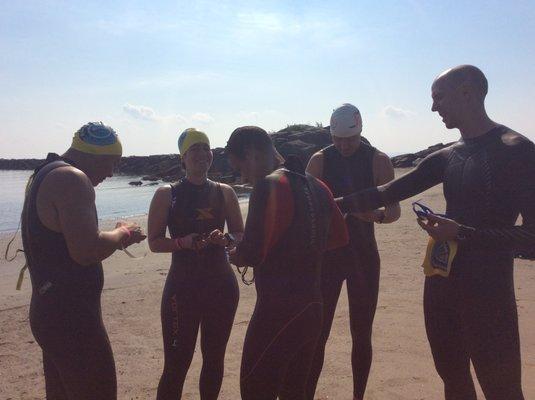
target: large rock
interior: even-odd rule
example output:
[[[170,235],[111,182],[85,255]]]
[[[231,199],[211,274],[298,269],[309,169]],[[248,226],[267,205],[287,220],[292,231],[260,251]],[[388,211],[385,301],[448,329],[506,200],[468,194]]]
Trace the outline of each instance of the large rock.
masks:
[[[273,142],[278,151],[285,157],[296,155],[305,166],[313,154],[332,143],[329,127],[313,126],[302,124],[288,126],[280,131],[270,133]],[[120,174],[150,178],[150,180],[162,180],[166,182],[174,181],[185,175],[181,163],[180,155],[174,154],[166,155],[138,156],[123,157],[116,171]],[[228,183],[236,182],[237,175],[232,171],[223,148],[213,148],[214,160],[208,175],[213,179]],[[393,166],[405,168],[414,167],[416,163],[433,152],[449,145],[440,143],[413,154],[405,154],[392,158]],[[44,161],[35,159],[17,160],[0,160],[0,169],[9,169],[14,170],[33,169]]]

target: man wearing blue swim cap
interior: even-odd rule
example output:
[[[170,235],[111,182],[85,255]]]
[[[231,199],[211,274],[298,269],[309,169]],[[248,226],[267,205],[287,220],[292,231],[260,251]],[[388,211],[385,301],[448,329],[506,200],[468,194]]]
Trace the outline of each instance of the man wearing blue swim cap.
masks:
[[[137,224],[121,222],[112,231],[99,231],[94,187],[113,174],[113,169],[120,159],[122,152],[121,144],[115,131],[101,123],[87,123],[75,133],[71,147],[61,156],[50,152],[44,164],[35,170],[28,183],[21,220],[23,245],[32,284],[32,297],[30,309],[30,322],[33,334],[42,349],[47,399],[81,400],[86,399],[115,400],[117,395],[115,367],[112,351],[102,319],[100,299],[103,285],[103,271],[101,262],[116,251],[143,240],[145,236]]]

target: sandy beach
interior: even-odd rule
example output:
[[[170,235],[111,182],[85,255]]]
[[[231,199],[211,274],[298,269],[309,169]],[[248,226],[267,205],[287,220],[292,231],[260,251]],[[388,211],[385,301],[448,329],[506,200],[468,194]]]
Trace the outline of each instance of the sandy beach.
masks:
[[[410,199],[402,202],[402,216],[398,222],[390,225],[378,225],[376,229],[382,263],[379,299],[373,334],[374,358],[367,391],[366,399],[391,400],[442,399],[442,384],[435,370],[425,333],[422,306],[423,284],[424,277],[420,267],[428,237],[416,224],[414,215],[410,209]],[[116,360],[119,399],[154,399],[163,363],[160,317],[160,299],[170,261],[170,254],[149,254],[142,260],[132,260],[120,251],[104,262],[105,284],[102,300],[104,317]],[[23,258],[20,254],[14,263],[0,262],[0,399],[44,399],[41,352],[30,331],[28,317],[28,307],[31,291],[29,277],[27,273],[21,291],[16,291],[15,286]],[[326,351],[326,361],[318,386],[316,399],[351,400],[352,382],[350,363],[351,338],[349,333],[347,296],[344,288],[339,302],[331,336]],[[526,399],[535,398],[535,262],[515,261],[515,280],[521,339],[524,392]],[[225,374],[220,399],[239,399],[239,371],[243,341],[256,298],[254,286],[246,286],[240,283],[240,301],[226,355]],[[198,347],[185,384],[183,399],[197,399],[201,356]],[[444,202],[440,185],[416,197],[438,212],[444,209]],[[149,249],[144,244],[130,248],[133,254],[141,255]],[[10,236],[0,236],[0,249],[4,250]],[[146,216],[138,221],[146,228]],[[15,243],[20,247],[20,235]],[[484,398],[478,386],[479,398]]]

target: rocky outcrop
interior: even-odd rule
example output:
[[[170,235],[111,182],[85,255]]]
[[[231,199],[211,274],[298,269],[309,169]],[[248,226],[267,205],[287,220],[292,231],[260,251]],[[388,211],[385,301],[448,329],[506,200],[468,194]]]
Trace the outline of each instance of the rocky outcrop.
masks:
[[[276,148],[285,158],[291,155],[297,156],[303,165],[307,165],[311,156],[316,152],[332,143],[328,127],[314,126],[300,124],[298,125],[290,125],[280,131],[271,133],[270,135]],[[176,180],[184,175],[184,171],[181,165],[180,156],[176,154],[166,155],[138,156],[123,157],[117,168],[117,173],[132,176],[140,176],[139,181],[155,182],[160,180],[168,182]],[[213,149],[214,159],[212,166],[209,172],[210,177],[215,180],[231,183],[236,182],[236,176],[233,172],[222,147]],[[400,155],[392,158],[393,165],[398,168],[406,168],[413,167],[430,153],[449,145],[438,144],[416,153]],[[35,159],[17,160],[0,160],[0,169],[21,170],[33,169],[44,161]]]
[[[32,170],[41,164],[44,160],[40,159],[0,159],[0,170]]]
[[[397,156],[391,158],[393,164],[395,168],[410,168],[414,167],[420,163],[423,159],[432,153],[441,149],[447,147],[451,145],[456,142],[449,142],[451,143],[443,144],[441,143],[431,146],[424,150],[414,153],[405,154]]]

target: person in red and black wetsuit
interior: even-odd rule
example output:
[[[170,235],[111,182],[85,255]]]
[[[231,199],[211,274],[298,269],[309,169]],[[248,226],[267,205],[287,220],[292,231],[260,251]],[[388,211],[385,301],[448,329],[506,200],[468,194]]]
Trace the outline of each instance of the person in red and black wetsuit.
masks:
[[[411,172],[385,185],[365,190],[339,199],[339,205],[345,211],[367,211],[411,197],[439,183],[443,183],[447,207],[446,218],[429,214],[426,222],[417,221],[436,241],[457,240],[458,251],[452,265],[449,277],[433,276],[425,279],[424,309],[427,334],[437,371],[444,382],[446,400],[476,400],[476,394],[470,368],[471,360],[486,399],[523,400],[521,384],[521,363],[517,313],[513,277],[513,262],[515,253],[528,255],[535,249],[535,145],[525,137],[505,126],[496,123],[488,117],[484,105],[488,84],[484,74],[475,66],[463,65],[446,71],[435,80],[432,87],[433,111],[438,112],[448,129],[458,128],[463,136],[458,142],[428,156]],[[515,226],[518,215],[522,215],[522,225]]]
[[[348,244],[348,235],[343,218],[335,203],[331,193],[323,183],[301,170],[278,169],[277,153],[267,133],[259,127],[240,127],[233,132],[227,143],[226,149],[231,165],[241,173],[243,180],[251,182],[254,186],[250,199],[248,215],[243,240],[231,254],[231,262],[238,266],[253,267],[257,294],[255,309],[246,334],[242,359],[240,388],[243,399],[305,399],[306,384],[312,359],[321,328],[323,311],[320,284],[321,259],[325,250]]]
[[[233,237],[239,239],[243,232],[243,223],[237,197],[231,186],[210,181],[207,177],[213,158],[209,140],[205,133],[189,128],[180,135],[178,142],[186,177],[173,184],[164,186],[157,190],[151,203],[148,219],[148,240],[151,251],[172,253],[172,263],[166,281],[162,298],[161,313],[165,359],[163,371],[158,388],[157,400],[180,399],[183,386],[195,349],[199,328],[201,332],[201,349],[203,360],[199,386],[201,400],[216,400],[223,380],[225,351],[230,334],[239,298],[236,276],[229,263],[225,247],[230,245]],[[231,236],[222,234],[226,222]],[[166,237],[167,227],[171,237]]]

